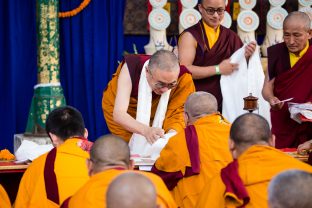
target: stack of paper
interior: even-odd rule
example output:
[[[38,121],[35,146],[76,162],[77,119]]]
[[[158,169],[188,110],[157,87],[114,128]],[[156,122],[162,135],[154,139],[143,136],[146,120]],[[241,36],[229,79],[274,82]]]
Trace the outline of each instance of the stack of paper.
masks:
[[[300,103],[295,103],[289,102],[288,105],[291,118],[299,123],[306,122],[312,122],[312,103],[304,103],[298,104]]]

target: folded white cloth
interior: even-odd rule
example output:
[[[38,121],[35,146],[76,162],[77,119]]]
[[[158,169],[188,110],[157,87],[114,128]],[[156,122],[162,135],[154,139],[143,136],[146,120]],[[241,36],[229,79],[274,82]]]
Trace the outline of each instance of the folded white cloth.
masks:
[[[223,116],[232,122],[239,116],[245,113],[244,106],[244,102],[243,98],[248,96],[251,92],[253,96],[258,97],[258,113],[264,117],[270,124],[270,105],[266,102],[262,96],[262,90],[265,76],[263,70],[261,63],[259,49],[258,45],[252,56],[250,57],[248,67],[245,55],[245,45],[238,50],[230,57],[231,63],[235,63],[239,64],[239,68],[229,75],[222,75],[220,82],[221,90],[223,98],[222,111]],[[257,111],[253,112],[257,114]]]
[[[136,120],[144,124],[149,126],[151,113],[152,97],[152,89],[147,81],[146,74],[146,67],[148,66],[149,60],[144,63],[140,77],[138,95],[137,109]],[[132,155],[137,154],[141,156],[147,157],[152,155],[152,145],[149,144],[144,136],[134,133],[131,138],[129,144],[130,150]],[[169,90],[162,94],[159,102],[157,108],[153,122],[153,127],[162,128],[163,123],[167,109],[167,107],[171,90]]]
[[[53,145],[51,144],[44,145],[40,145],[34,142],[27,140],[23,140],[22,143],[15,153],[16,159],[18,161],[25,161],[30,160],[32,161],[43,154],[50,151],[53,147]]]

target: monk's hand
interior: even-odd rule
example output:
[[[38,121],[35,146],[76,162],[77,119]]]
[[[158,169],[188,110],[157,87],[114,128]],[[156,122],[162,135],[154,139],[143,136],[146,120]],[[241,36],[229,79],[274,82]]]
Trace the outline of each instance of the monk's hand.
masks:
[[[164,130],[160,128],[150,127],[146,127],[144,131],[144,135],[142,136],[145,136],[146,140],[151,144],[152,144],[159,139],[159,138],[164,137]]]
[[[223,75],[228,75],[232,73],[233,71],[238,69],[238,64],[231,63],[230,60],[231,59],[226,59],[222,61],[219,65],[220,73]]]
[[[280,101],[277,97],[273,97],[269,99],[269,103],[272,109],[275,110],[279,110],[283,107],[284,103],[285,102],[280,102]]]
[[[245,50],[245,56],[248,60],[249,58],[254,52],[256,48],[256,43],[255,41],[251,41],[250,43],[246,45]]]
[[[311,140],[308,141],[304,143],[299,145],[297,149],[298,154],[305,154],[312,148],[311,145]]]

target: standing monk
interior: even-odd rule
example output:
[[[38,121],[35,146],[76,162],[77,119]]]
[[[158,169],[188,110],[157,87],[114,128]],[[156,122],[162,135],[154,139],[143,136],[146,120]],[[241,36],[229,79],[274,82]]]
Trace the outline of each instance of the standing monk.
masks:
[[[268,48],[268,70],[262,93],[264,98],[271,104],[271,112],[272,132],[276,137],[276,148],[296,147],[302,143],[312,139],[312,127],[311,123],[304,123],[300,124],[290,118],[290,115],[287,104],[279,101],[290,98],[293,98],[292,102],[299,103],[312,102],[312,84],[311,80],[312,74],[312,56],[310,20],[309,16],[302,12],[291,12],[285,19],[283,24],[284,42],[275,45]]]
[[[88,133],[85,127],[81,113],[73,107],[67,106],[65,107],[57,108],[50,113],[46,121],[46,131],[50,138],[55,148],[34,160],[27,169],[21,180],[14,208],[36,207],[45,208],[59,207],[65,199],[73,194],[89,179],[88,172],[86,165],[86,161],[89,157],[88,149],[85,148],[90,146],[90,144],[87,140]]]
[[[231,64],[229,58],[235,51],[242,47],[243,44],[239,37],[233,31],[222,26],[221,23],[224,17],[225,5],[225,0],[202,0],[200,4],[198,4],[198,8],[203,18],[196,24],[183,32],[180,37],[178,47],[180,63],[186,66],[191,72],[195,83],[196,91],[205,91],[213,94],[217,98],[218,104],[218,109],[221,113],[222,103],[222,97],[220,85],[220,75],[228,75],[238,68],[238,64]],[[247,45],[245,55],[247,59],[252,55],[256,47],[256,42],[252,42]]]
[[[220,174],[207,181],[207,185],[203,190],[199,199],[196,207],[201,208],[217,208],[232,207],[259,208],[264,208],[268,207],[268,194],[267,190],[270,180],[277,174],[285,170],[292,169],[297,169],[312,172],[312,167],[274,148],[274,135],[271,135],[269,124],[263,117],[257,114],[248,113],[240,116],[235,120],[231,127],[230,134],[230,150],[234,160],[226,167],[222,169]]]
[[[0,208],[11,208],[11,203],[9,198],[5,190],[1,184],[0,185]]]
[[[107,125],[112,134],[119,136],[128,142],[133,133],[143,136],[150,143],[152,143],[169,131],[178,131],[184,128],[183,111],[183,106],[188,95],[195,90],[191,75],[185,67],[180,67],[177,57],[172,52],[161,50],[151,56],[145,55],[132,55],[126,56],[124,62],[120,65],[103,94],[102,106]],[[158,120],[161,125],[151,127],[155,118],[163,118]],[[139,119],[144,117],[145,122]]]
[[[195,207],[198,197],[204,186],[205,182],[216,174],[218,174],[222,168],[232,161],[231,154],[228,148],[228,141],[230,125],[217,111],[217,103],[216,99],[212,94],[205,92],[195,92],[189,96],[185,104],[185,116],[187,127],[169,140],[167,144],[160,154],[160,155],[151,171],[162,177],[177,203],[179,208],[190,208]]]

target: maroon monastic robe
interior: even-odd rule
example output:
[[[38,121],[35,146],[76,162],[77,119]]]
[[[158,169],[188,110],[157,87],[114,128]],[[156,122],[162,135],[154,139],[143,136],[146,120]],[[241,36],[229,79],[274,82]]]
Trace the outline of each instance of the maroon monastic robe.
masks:
[[[271,79],[275,78],[274,85],[274,95],[281,100],[289,98],[293,98],[292,102],[299,103],[312,102],[312,96],[312,42],[310,39],[309,43],[310,45],[307,51],[299,61],[291,68],[289,54],[286,44],[282,43],[272,46],[268,48],[268,67],[270,80]],[[276,135],[276,148],[281,148],[296,147],[300,144],[312,138],[312,123],[302,123],[300,124],[290,118],[290,113],[286,102],[281,110],[271,110],[272,133]]]
[[[242,47],[243,44],[239,37],[231,30],[224,27],[220,24],[220,34],[218,40],[210,50],[207,38],[202,21],[199,21],[198,23],[191,27],[185,30],[185,32],[190,32],[197,41],[196,55],[194,60],[193,65],[198,66],[211,66],[220,64],[223,60],[229,58],[237,50]],[[220,75],[216,75],[214,76],[202,79],[198,79],[194,80],[196,91],[204,91],[208,92],[212,94],[217,98],[218,104],[218,109],[221,113],[222,107],[222,95],[220,85]]]

